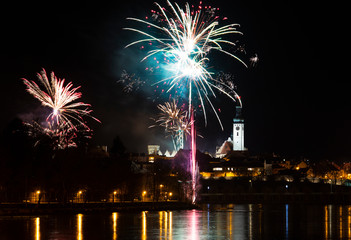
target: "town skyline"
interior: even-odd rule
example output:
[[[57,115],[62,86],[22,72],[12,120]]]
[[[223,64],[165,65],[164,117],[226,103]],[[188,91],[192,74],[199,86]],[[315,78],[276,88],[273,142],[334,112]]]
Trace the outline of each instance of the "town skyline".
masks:
[[[336,53],[331,48],[337,43],[338,31],[332,36],[324,33],[324,29],[332,29],[337,21],[324,13],[334,9],[322,4],[281,3],[274,7],[280,11],[273,10],[273,4],[264,4],[260,2],[247,3],[242,1],[231,4],[219,1],[213,2],[209,1],[204,3],[216,5],[220,8],[220,14],[241,25],[240,30],[244,33],[242,41],[247,52],[245,56],[246,60],[257,54],[259,61],[255,67],[246,69],[235,63],[228,64],[220,59],[214,62],[214,66],[221,65],[222,72],[233,74],[238,93],[242,98],[245,123],[245,137],[246,147],[254,153],[267,152],[276,152],[293,155],[305,155],[320,158],[336,157],[342,159],[350,157],[350,102],[343,82],[337,78]],[[34,79],[37,72],[44,68],[49,72],[54,71],[58,76],[81,86],[84,101],[92,105],[93,113],[102,123],[92,124],[94,144],[111,146],[114,137],[119,136],[130,152],[145,152],[147,144],[159,144],[165,148],[171,148],[171,141],[165,137],[161,129],[148,129],[153,122],[149,119],[158,113],[154,99],[150,99],[150,89],[140,90],[127,95],[118,82],[124,69],[143,78],[141,67],[136,64],[140,56],[129,49],[123,49],[130,41],[131,35],[121,29],[129,24],[125,18],[134,16],[143,17],[156,7],[150,2],[135,2],[135,9],[127,3],[73,5],[67,9],[64,4],[52,7],[30,3],[30,9],[24,5],[16,8],[19,13],[11,17],[11,11],[3,16],[9,20],[5,28],[5,51],[3,52],[1,78],[6,86],[1,90],[1,100],[4,104],[1,125],[2,132],[14,118],[35,118],[42,114],[43,108],[26,93],[21,78]],[[235,109],[235,104],[221,96],[215,99],[216,108],[221,110],[220,115],[225,131],[221,130],[214,115],[210,112],[207,126],[199,119],[199,130],[205,139],[198,138],[198,148],[203,151],[212,151],[230,136]],[[325,48],[325,41],[331,46],[329,51]],[[159,103],[166,101],[160,98]]]

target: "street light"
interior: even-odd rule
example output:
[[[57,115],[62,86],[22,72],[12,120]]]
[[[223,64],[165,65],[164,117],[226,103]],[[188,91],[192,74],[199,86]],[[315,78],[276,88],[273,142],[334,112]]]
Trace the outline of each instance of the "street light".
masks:
[[[169,200],[170,200],[173,194],[172,192],[169,192]]]
[[[162,201],[163,196],[162,193],[162,188],[165,186],[161,184],[160,185],[160,196]]]
[[[39,190],[37,192],[36,190],[37,197],[37,201],[39,205],[40,198],[40,195],[41,191]]]
[[[80,190],[77,195],[78,195],[77,197],[77,199],[78,197],[77,202],[81,202],[81,199],[82,191]]]
[[[147,193],[147,191],[143,191],[142,194],[142,201],[145,201],[145,197]]]
[[[111,202],[115,202],[115,198],[117,193],[117,191],[114,191],[113,194],[113,201]]]

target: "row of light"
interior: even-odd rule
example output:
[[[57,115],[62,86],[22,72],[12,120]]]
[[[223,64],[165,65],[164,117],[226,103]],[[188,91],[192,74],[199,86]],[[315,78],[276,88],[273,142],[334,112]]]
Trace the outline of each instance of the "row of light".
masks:
[[[144,197],[147,195],[147,191],[143,191],[142,194],[143,198]],[[78,195],[80,195],[84,192],[81,190],[79,192],[78,190]],[[173,195],[172,191],[171,193],[170,191],[168,195],[171,197]],[[38,193],[36,194],[40,195],[41,191],[39,190],[35,192]],[[115,196],[117,195],[117,191],[114,191],[113,194]],[[160,187],[161,188],[164,186],[161,184]]]

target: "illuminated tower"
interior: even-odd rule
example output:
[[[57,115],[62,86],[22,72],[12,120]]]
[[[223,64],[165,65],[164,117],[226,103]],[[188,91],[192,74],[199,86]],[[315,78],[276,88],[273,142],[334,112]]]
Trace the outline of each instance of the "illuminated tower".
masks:
[[[242,115],[241,110],[242,110],[241,106],[236,106],[236,111],[235,116],[233,120],[233,150],[236,151],[244,151],[246,150],[244,146],[244,120],[242,117]]]

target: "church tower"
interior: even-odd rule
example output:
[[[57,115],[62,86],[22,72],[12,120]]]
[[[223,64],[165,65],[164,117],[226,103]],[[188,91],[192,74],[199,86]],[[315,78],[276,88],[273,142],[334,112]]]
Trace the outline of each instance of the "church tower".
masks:
[[[242,110],[241,106],[236,106],[236,111],[235,116],[233,120],[233,150],[236,151],[244,151],[246,150],[244,146],[244,120],[242,117]]]

